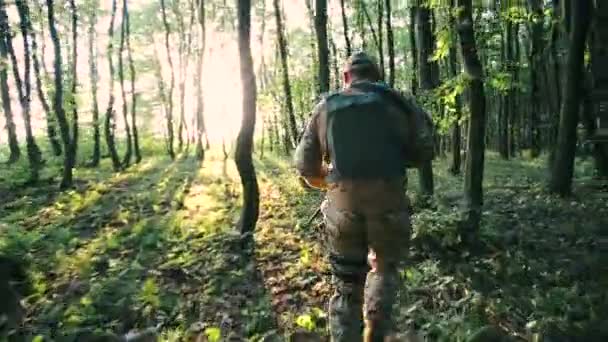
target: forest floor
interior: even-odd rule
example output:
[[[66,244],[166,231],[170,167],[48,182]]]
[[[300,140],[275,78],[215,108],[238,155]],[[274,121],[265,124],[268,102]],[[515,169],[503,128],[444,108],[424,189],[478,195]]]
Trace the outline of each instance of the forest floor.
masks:
[[[19,167],[0,166],[0,253],[20,259],[27,270],[30,286],[24,302],[27,311],[23,335],[44,335],[61,341],[87,329],[118,333],[160,325],[164,340],[177,341],[190,330],[203,330],[214,340],[216,335],[242,337],[256,341],[300,329],[315,330],[326,336],[326,304],[330,295],[328,268],[315,228],[304,224],[320,203],[321,193],[302,190],[287,159],[268,155],[255,160],[261,189],[260,216],[252,254],[242,251],[240,235],[234,231],[240,208],[240,183],[232,160],[224,161],[221,153],[211,152],[202,166],[192,157],[181,157],[176,160],[146,155],[142,163],[115,174],[106,161],[97,169],[78,168],[74,190],[59,193],[56,180],[33,187],[17,186]],[[400,328],[424,331],[432,341],[463,341],[482,326],[493,325],[527,341],[550,336],[552,341],[602,341],[606,336],[608,312],[608,273],[600,249],[607,242],[601,231],[608,227],[608,193],[588,177],[589,163],[578,163],[575,197],[563,200],[543,193],[544,163],[540,160],[502,161],[489,153],[485,179],[486,196],[481,235],[485,248],[474,251],[461,247],[457,232],[463,179],[446,174],[444,161],[436,162],[436,198],[432,209],[416,208],[411,259],[402,271],[402,291],[396,307]],[[416,174],[412,174],[409,180],[415,197]]]

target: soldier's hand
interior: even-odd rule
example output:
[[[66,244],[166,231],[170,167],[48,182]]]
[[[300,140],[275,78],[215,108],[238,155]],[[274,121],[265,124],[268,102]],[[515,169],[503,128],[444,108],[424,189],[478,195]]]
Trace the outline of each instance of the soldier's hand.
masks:
[[[328,185],[325,178],[328,174],[328,169],[324,164],[319,171],[319,176],[300,176],[300,182],[304,187],[308,188],[312,188],[320,190],[327,190]]]
[[[371,268],[370,272],[375,272],[377,268],[377,263],[376,254],[373,249],[370,248],[369,250],[367,260],[368,258],[368,263]]]
[[[327,184],[325,180],[325,177],[306,177],[305,180],[307,184],[311,187],[316,189],[323,190],[327,189]]]

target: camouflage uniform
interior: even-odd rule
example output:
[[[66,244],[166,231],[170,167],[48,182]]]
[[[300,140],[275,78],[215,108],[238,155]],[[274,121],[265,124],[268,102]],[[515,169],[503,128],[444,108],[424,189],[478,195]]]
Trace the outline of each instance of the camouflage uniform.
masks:
[[[406,256],[411,232],[409,202],[404,190],[406,180],[404,167],[402,176],[391,179],[360,180],[346,179],[328,183],[326,198],[321,208],[324,217],[332,280],[335,290],[329,305],[329,320],[331,340],[335,342],[361,341],[365,324],[365,341],[381,341],[392,329],[391,313],[398,286],[398,265]],[[296,167],[302,177],[324,177],[324,164],[329,164],[331,151],[326,139],[328,106],[332,100],[330,96],[316,106],[311,120],[307,126],[295,155]],[[414,145],[411,120],[403,123],[402,144]],[[377,268],[368,273],[367,256],[369,247],[376,252]],[[393,107],[394,112],[404,118],[408,117],[402,108]],[[343,94],[356,91],[352,87],[339,92]]]

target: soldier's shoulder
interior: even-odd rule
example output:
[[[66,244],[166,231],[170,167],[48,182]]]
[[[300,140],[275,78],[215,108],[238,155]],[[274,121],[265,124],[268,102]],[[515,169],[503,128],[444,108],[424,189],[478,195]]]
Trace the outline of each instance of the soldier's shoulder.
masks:
[[[319,104],[323,103],[327,103],[329,101],[338,97],[342,94],[342,90],[333,90],[335,91],[331,91],[325,92],[319,95],[316,102]]]
[[[313,115],[317,115],[325,111],[327,111],[330,106],[335,103],[337,99],[339,99],[342,92],[338,90],[332,91],[323,93],[318,95],[315,106],[313,111]]]
[[[380,81],[367,84],[368,87],[373,89],[378,92],[381,92],[390,96],[390,97],[397,98],[403,100],[409,100],[413,97],[408,91],[399,89],[394,87],[383,81]]]

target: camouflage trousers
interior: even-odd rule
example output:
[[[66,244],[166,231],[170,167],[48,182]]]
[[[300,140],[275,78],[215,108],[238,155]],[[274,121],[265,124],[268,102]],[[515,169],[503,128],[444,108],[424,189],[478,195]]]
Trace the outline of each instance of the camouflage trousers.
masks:
[[[411,231],[409,210],[406,208],[371,214],[347,210],[332,204],[331,200],[326,200],[322,207],[326,228],[325,237],[329,255],[333,286],[335,290],[329,304],[329,327],[332,342],[383,341],[385,336],[393,330],[391,313],[393,304],[396,298],[398,285],[398,266],[407,253]],[[377,265],[375,270],[369,271],[367,257],[369,247],[375,252]]]

